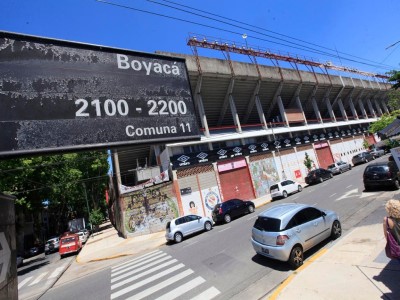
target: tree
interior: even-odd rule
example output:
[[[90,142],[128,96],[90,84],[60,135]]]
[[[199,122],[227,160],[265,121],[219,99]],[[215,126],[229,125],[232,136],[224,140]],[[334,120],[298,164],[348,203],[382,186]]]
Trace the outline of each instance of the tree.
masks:
[[[369,132],[372,133],[376,133],[381,130],[388,126],[390,124],[395,120],[397,115],[400,112],[398,111],[394,111],[388,114],[384,114],[380,117],[378,121],[372,123],[369,127]]]
[[[387,95],[389,99],[388,102],[388,106],[389,106],[391,110],[400,110],[400,90],[398,89],[391,89],[388,93]]]
[[[370,144],[369,143],[365,138],[363,141],[363,144],[362,144],[364,148],[365,149],[369,149]]]
[[[304,164],[308,171],[311,171],[312,166],[314,161],[310,158],[307,152],[305,154]]]
[[[386,73],[391,77],[388,80],[388,81],[393,83],[392,89],[396,90],[400,88],[400,71],[393,70],[389,72]]]

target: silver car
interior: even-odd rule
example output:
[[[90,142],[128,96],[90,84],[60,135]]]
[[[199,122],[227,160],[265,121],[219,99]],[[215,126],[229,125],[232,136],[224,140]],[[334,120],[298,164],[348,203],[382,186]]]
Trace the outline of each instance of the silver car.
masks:
[[[331,171],[334,174],[340,174],[344,172],[345,171],[351,170],[352,167],[351,164],[341,161],[339,161],[334,163],[330,165],[329,165],[327,169]]]
[[[335,212],[322,210],[305,204],[286,203],[274,206],[263,212],[259,215],[252,229],[252,243],[254,250],[259,254],[274,259],[282,261],[287,261],[295,269],[299,267],[303,264],[303,253],[324,240],[330,237],[335,239],[341,236],[341,226],[338,215]]]
[[[211,231],[213,222],[209,217],[204,217],[196,215],[188,215],[174,219],[167,223],[165,236],[168,241],[174,241],[179,244],[183,239],[185,237],[194,233],[205,230],[206,231]]]

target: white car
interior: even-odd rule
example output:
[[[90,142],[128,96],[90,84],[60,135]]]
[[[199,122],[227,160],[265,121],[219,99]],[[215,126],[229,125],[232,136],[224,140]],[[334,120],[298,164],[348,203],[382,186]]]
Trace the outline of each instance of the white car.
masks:
[[[295,182],[291,180],[283,180],[285,181],[278,182],[274,184],[270,187],[270,191],[272,199],[273,200],[280,197],[285,198],[289,195],[297,192],[301,192],[303,188],[301,184],[297,182]]]
[[[174,241],[179,244],[183,239],[183,238],[200,231],[211,231],[213,222],[209,217],[204,217],[196,215],[187,215],[174,219],[167,223],[165,236],[168,241]]]
[[[82,244],[86,243],[89,237],[89,233],[85,228],[84,230],[80,230],[77,234],[79,235],[79,238],[82,243]]]
[[[59,237],[53,237],[46,241],[45,248],[45,254],[47,254],[58,251],[59,249]]]

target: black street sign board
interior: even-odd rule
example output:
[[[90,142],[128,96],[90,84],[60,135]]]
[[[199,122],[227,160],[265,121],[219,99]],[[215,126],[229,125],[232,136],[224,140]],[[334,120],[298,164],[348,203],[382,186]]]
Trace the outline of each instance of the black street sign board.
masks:
[[[185,63],[184,59],[85,44],[0,32],[0,156],[61,151],[66,150],[99,148],[157,142],[199,140],[200,134],[197,122]]]

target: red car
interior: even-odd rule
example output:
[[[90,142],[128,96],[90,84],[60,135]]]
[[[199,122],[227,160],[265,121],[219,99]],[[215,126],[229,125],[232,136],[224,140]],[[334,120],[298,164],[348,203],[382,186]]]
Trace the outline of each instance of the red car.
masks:
[[[81,250],[82,246],[82,243],[80,239],[78,234],[72,233],[65,233],[60,237],[59,252],[61,258],[65,255],[72,253],[77,253]]]

